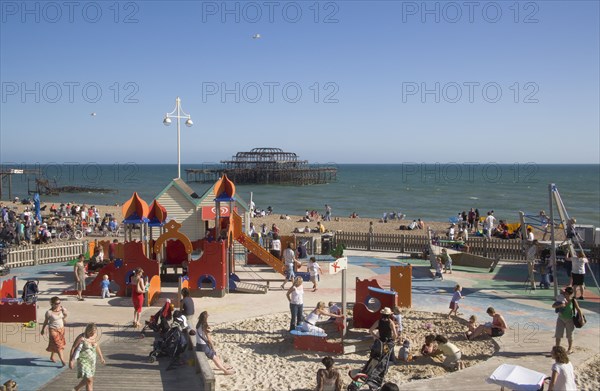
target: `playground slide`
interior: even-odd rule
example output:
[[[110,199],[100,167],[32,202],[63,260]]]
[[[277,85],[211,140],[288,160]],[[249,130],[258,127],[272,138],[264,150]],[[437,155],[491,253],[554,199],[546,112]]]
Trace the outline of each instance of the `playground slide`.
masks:
[[[282,261],[273,255],[257,243],[249,236],[242,232],[241,227],[242,223],[241,218],[237,213],[233,212],[231,221],[234,235],[237,241],[243,245],[247,249],[279,273],[285,276],[285,267]]]

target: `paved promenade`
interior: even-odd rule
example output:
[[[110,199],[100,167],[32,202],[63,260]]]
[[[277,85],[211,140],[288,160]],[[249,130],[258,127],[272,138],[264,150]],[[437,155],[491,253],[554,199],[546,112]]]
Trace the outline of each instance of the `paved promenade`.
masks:
[[[556,316],[551,308],[552,300],[550,291],[524,292],[522,268],[510,264],[500,265],[493,274],[481,269],[455,267],[455,271],[443,281],[431,281],[425,261],[410,261],[413,265],[413,309],[446,313],[453,286],[457,283],[463,284],[465,298],[460,307],[465,317],[476,313],[480,319],[485,319],[485,308],[492,306],[505,316],[511,330],[498,340],[501,349],[492,359],[470,368],[444,377],[412,382],[400,389],[497,390],[497,386],[485,384],[485,379],[501,363],[518,364],[547,374],[553,362],[547,355],[553,343],[553,333]],[[96,390],[131,388],[158,390],[186,390],[199,389],[193,368],[185,365],[171,371],[166,371],[164,362],[149,364],[147,360],[152,338],[138,339],[138,333],[124,326],[131,322],[132,311],[129,298],[89,298],[82,303],[70,298],[62,298],[64,305],[69,311],[67,338],[68,347],[89,321],[98,322],[102,335],[102,348],[107,360],[106,367],[98,363],[95,385]],[[62,368],[48,361],[49,353],[45,352],[47,341],[39,335],[39,329],[27,329],[15,324],[0,324],[0,384],[11,378],[17,380],[21,390],[66,390],[77,383],[75,371]],[[272,313],[289,311],[285,295],[277,284],[273,284],[268,294],[231,294],[222,299],[210,298],[195,298],[196,312],[207,310],[211,315],[211,324],[231,322]],[[354,301],[354,280],[358,275],[362,278],[376,278],[384,287],[389,284],[389,265],[399,262],[398,254],[347,251],[351,265],[348,271],[348,301]],[[49,298],[70,287],[72,279],[72,267],[56,264],[13,270],[22,280],[34,278],[40,279],[41,296],[39,300],[38,319],[43,319],[43,314],[49,306]],[[588,320],[586,327],[575,332],[575,353],[571,356],[576,367],[600,352],[600,302],[597,291],[592,290],[583,304]],[[340,274],[331,276],[325,274],[317,293],[307,292],[305,296],[305,309],[313,306],[319,301],[341,301]],[[237,269],[248,278],[277,278],[264,267],[241,267]],[[175,287],[166,286],[161,297],[174,299]],[[143,313],[144,320],[159,308],[150,308]]]

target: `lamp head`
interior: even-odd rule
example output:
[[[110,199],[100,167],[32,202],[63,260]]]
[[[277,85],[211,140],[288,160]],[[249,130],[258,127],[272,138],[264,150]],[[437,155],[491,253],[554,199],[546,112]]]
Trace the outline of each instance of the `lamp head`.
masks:
[[[191,127],[193,125],[193,121],[191,119],[187,119],[187,121],[185,123],[186,126]]]
[[[165,126],[169,126],[171,123],[171,119],[167,117],[165,117],[163,121],[163,123]]]

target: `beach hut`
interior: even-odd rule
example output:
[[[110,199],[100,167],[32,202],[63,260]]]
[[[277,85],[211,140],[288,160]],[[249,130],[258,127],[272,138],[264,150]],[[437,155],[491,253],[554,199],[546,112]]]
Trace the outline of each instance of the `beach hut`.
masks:
[[[214,185],[207,189],[202,195],[198,195],[190,186],[181,179],[178,178],[171,181],[155,198],[167,211],[168,219],[173,219],[182,225],[180,232],[184,234],[193,242],[204,237],[208,228],[214,227],[215,215],[215,206]],[[249,215],[248,204],[237,195],[234,206],[244,221],[248,221]]]

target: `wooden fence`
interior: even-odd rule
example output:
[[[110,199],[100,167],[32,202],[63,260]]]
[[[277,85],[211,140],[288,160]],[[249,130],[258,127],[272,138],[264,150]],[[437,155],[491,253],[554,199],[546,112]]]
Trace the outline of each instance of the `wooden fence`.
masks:
[[[373,251],[388,251],[406,253],[419,253],[425,250],[428,246],[428,240],[427,236],[413,236],[398,234],[386,234],[351,232],[336,232],[334,238],[334,245],[343,244],[349,249]],[[489,240],[482,237],[471,237],[467,242],[469,253],[493,259],[499,258],[503,260],[524,261],[526,257],[520,240],[508,240],[493,238]],[[598,262],[600,259],[600,246],[594,245],[587,254],[591,262]]]
[[[67,241],[69,242],[54,243],[46,245],[26,245],[8,248],[7,267],[14,268],[44,264],[66,262],[75,258],[86,251],[86,242],[80,241]]]

